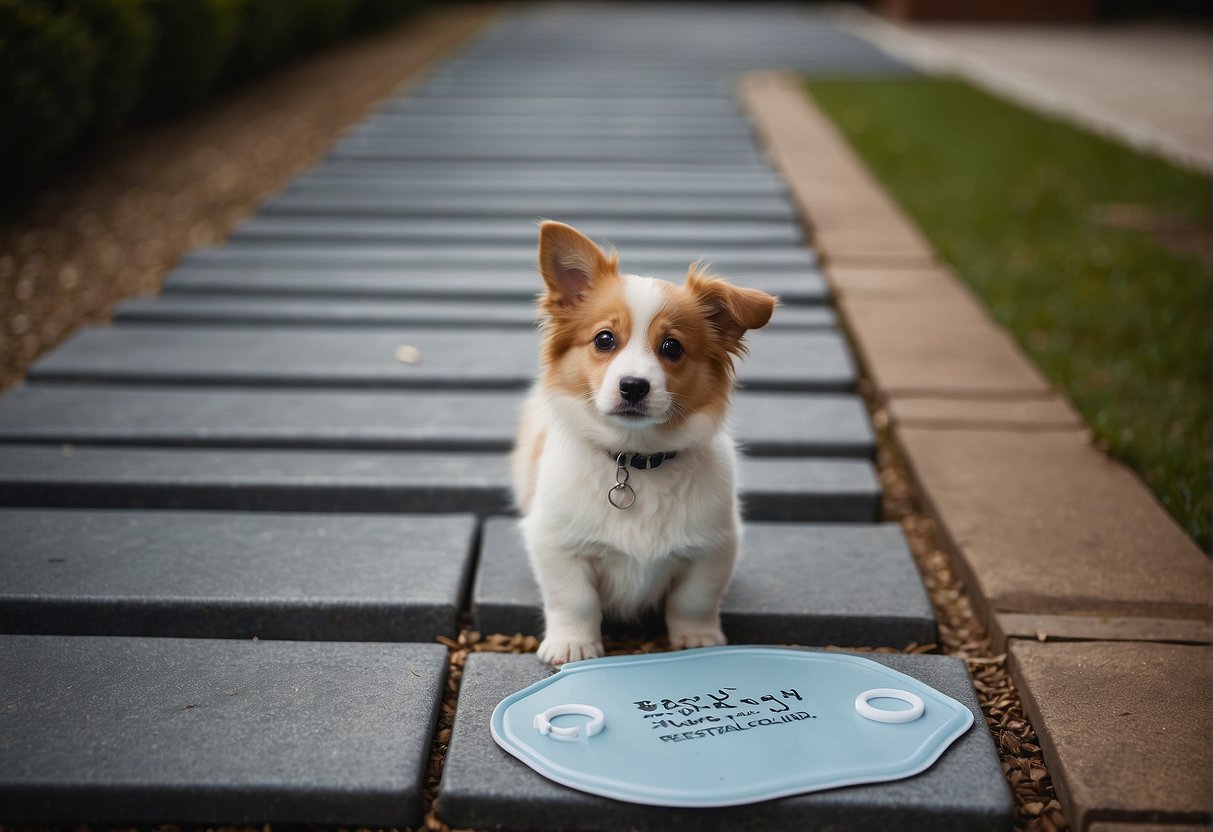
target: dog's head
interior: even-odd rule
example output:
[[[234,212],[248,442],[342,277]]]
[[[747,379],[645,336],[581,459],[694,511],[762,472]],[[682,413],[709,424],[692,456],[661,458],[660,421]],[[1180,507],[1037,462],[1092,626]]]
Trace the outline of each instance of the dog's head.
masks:
[[[544,387],[564,401],[590,434],[609,447],[653,451],[683,446],[716,432],[726,412],[734,375],[733,358],[745,354],[744,333],[767,324],[778,299],[758,290],[734,287],[693,265],[682,287],[660,279],[619,274],[617,255],[608,254],[575,229],[561,223],[545,222],[540,225],[539,266],[547,290],[539,297],[544,331],[542,358]]]

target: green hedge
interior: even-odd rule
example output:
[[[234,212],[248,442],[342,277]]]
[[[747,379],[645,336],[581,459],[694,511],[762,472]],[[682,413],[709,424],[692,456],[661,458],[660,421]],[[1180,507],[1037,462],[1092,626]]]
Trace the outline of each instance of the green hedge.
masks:
[[[354,33],[362,33],[389,25],[419,7],[419,0],[0,0],[0,171],[0,188],[28,187],[70,152],[85,152],[135,118],[147,121],[166,118],[194,108],[219,88],[233,86]]]
[[[354,5],[354,0],[298,0],[299,14],[297,35],[301,48],[308,51],[330,45],[346,35]]]
[[[372,31],[383,27],[419,9],[423,4],[423,0],[357,0],[350,19],[351,30],[356,33]]]
[[[142,9],[150,16],[157,38],[146,76],[148,83],[139,114],[152,119],[179,114],[195,107],[215,89],[241,28],[240,7],[234,0],[141,0]]]
[[[150,20],[140,9],[138,0],[119,2],[112,0],[63,0],[52,6],[61,14],[74,14],[83,24],[94,41],[98,61],[91,76],[92,115],[85,131],[85,139],[100,139],[110,136],[122,126],[141,99],[145,86],[145,72],[154,42],[154,31]]]
[[[0,0],[0,126],[0,163],[8,179],[20,181],[44,168],[49,161],[65,153],[83,133],[95,108],[92,80],[98,63],[98,40],[91,35],[83,21],[74,13],[59,13],[27,0]]]
[[[238,12],[241,22],[224,72],[224,85],[237,84],[259,75],[288,60],[300,51],[295,41],[296,19],[299,9],[297,0],[239,0]]]

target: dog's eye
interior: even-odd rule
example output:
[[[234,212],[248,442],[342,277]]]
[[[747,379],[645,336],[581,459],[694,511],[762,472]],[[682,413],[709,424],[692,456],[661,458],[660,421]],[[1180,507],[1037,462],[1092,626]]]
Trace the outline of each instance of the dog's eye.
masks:
[[[595,336],[594,343],[595,347],[600,351],[610,351],[614,349],[616,345],[615,336],[609,331],[604,330],[600,332]]]
[[[660,351],[663,356],[670,360],[676,360],[682,356],[683,352],[683,348],[680,342],[672,338],[668,338],[661,343]]]

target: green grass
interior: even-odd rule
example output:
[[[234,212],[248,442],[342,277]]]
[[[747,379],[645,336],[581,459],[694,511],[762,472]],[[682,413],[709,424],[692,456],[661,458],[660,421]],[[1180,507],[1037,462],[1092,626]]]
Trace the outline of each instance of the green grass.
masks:
[[[1211,178],[1198,175],[1065,124],[1052,121],[985,94],[958,80],[936,78],[889,81],[812,81],[807,85],[813,98],[833,118],[869,166],[920,227],[942,257],[982,297],[995,318],[1010,329],[1046,374],[1065,390],[1108,451],[1134,469],[1173,516],[1205,550],[1209,545],[1210,487],[1210,324],[1213,301],[1207,238],[1211,225]],[[1180,251],[1134,217],[1152,218],[1198,242],[1194,250]]]

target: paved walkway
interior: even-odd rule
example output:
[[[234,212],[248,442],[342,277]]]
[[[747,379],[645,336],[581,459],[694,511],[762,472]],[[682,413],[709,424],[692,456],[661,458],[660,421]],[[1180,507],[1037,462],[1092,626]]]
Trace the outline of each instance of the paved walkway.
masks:
[[[1198,169],[1213,170],[1213,28],[1196,24],[989,25],[894,22],[850,9],[841,16],[848,28],[901,57],[928,70],[958,73],[993,91]]]
[[[517,407],[535,368],[537,340],[532,321],[536,215],[565,219],[620,248],[625,269],[680,278],[691,261],[706,256],[737,282],[781,293],[787,305],[753,343],[735,421],[748,450],[741,472],[750,530],[748,557],[724,604],[725,627],[734,642],[895,646],[936,641],[937,626],[900,529],[878,523],[880,488],[871,460],[875,438],[855,389],[855,361],[826,302],[831,297],[782,182],[763,157],[731,87],[740,72],[772,63],[846,72],[901,73],[904,67],[858,40],[792,10],[713,7],[690,18],[677,8],[546,7],[507,18],[408,96],[392,100],[219,248],[194,252],[169,278],[162,298],[123,307],[112,326],[84,330],[32,368],[27,383],[0,398],[0,627],[0,788],[7,822],[228,821],[417,826],[447,659],[435,638],[456,636],[462,614],[484,632],[538,632],[540,602],[508,514],[507,458]],[[808,814],[827,812],[839,828],[868,829],[894,816],[904,828],[1004,826],[1010,818],[1009,794],[988,733],[973,729],[928,773],[893,785],[857,787],[705,816],[608,802],[549,783],[495,747],[483,709],[548,671],[532,656],[471,656],[463,678],[439,796],[441,818],[460,827],[669,829],[672,822],[719,829],[756,824],[794,828]],[[936,655],[886,660],[962,700],[982,719],[963,661]]]
[[[921,320],[880,300],[923,285],[958,308],[922,238],[891,211],[831,135],[802,122],[789,153],[776,142],[770,116],[799,110],[746,96],[780,164],[773,168],[737,98],[740,73],[777,65],[818,72],[904,74],[906,66],[821,19],[786,8],[713,6],[690,17],[681,7],[540,6],[508,17],[409,94],[390,101],[220,247],[194,252],[171,276],[160,299],[127,304],[109,327],[84,330],[31,369],[28,382],[0,399],[0,733],[0,820],[22,823],[216,821],[412,826],[422,823],[423,785],[446,681],[447,652],[433,640],[454,637],[468,616],[480,632],[537,633],[541,607],[510,518],[506,454],[517,407],[534,369],[535,216],[566,220],[619,247],[625,269],[679,279],[690,261],[706,256],[734,281],[779,293],[785,302],[770,327],[754,336],[736,412],[749,531],[747,556],[724,604],[725,629],[734,642],[899,647],[937,640],[937,625],[899,527],[880,523],[873,431],[856,391],[857,363],[828,302],[841,299],[875,384],[886,393],[916,369],[898,343],[869,336]],[[557,829],[796,828],[816,817],[839,829],[1006,828],[1012,800],[963,661],[938,655],[880,658],[969,705],[978,724],[921,776],[710,813],[661,810],[593,798],[543,780],[492,743],[486,717],[498,700],[548,673],[532,655],[470,655],[462,678],[437,799],[440,818],[456,827]],[[1004,345],[944,360],[948,383],[982,382],[988,356],[1021,373],[1013,393],[1040,402],[1039,377]],[[1048,680],[1074,667],[1013,633],[1022,680]],[[1028,685],[1052,725],[1065,725],[1075,687],[1050,692],[1044,683]],[[923,430],[910,451],[946,481],[948,456]],[[803,237],[804,217],[829,257],[829,275]],[[1092,679],[1105,679],[1124,657],[1114,651]],[[1065,781],[1081,789],[1101,779],[1085,770]],[[995,613],[1004,596],[973,580]],[[1142,708],[1174,697],[1145,688]]]

